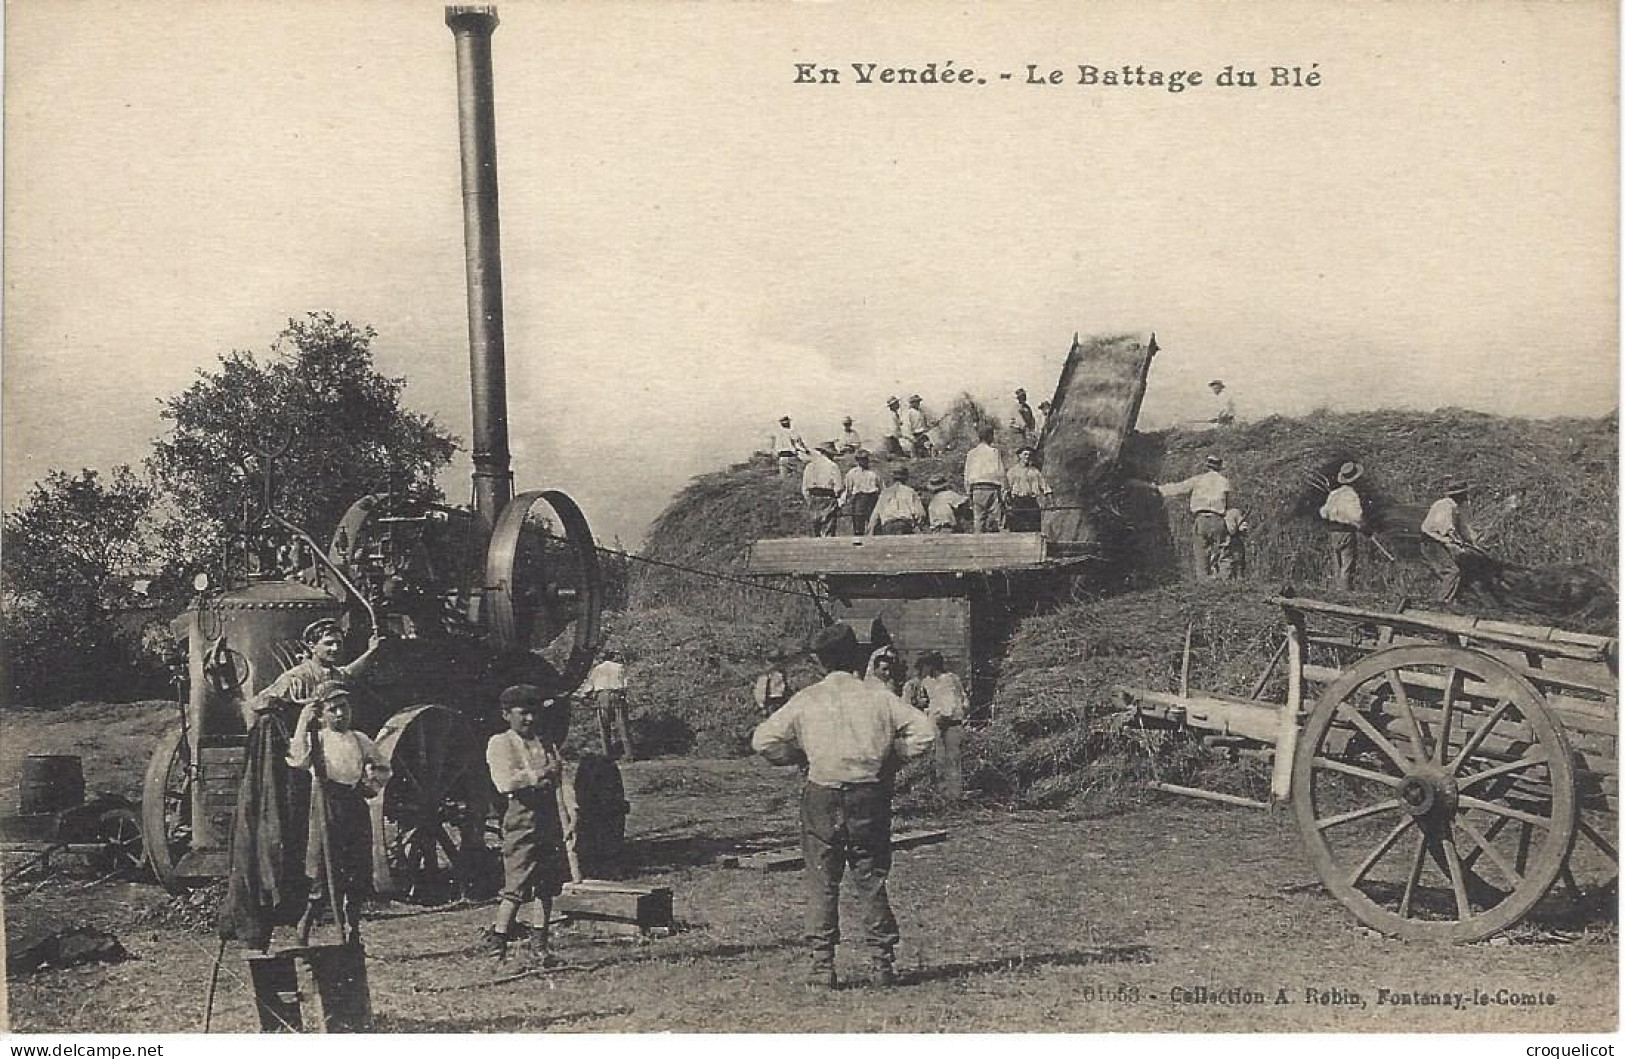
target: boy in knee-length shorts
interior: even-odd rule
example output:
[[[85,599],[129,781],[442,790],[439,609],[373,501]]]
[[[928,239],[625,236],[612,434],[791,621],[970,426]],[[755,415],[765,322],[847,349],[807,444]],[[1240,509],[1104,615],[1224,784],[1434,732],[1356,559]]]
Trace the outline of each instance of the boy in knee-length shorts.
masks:
[[[508,731],[493,736],[487,746],[487,762],[495,788],[508,798],[502,823],[504,888],[490,935],[490,953],[500,959],[506,958],[508,939],[521,904],[535,897],[542,904],[535,938],[544,966],[554,962],[548,951],[548,926],[553,898],[560,893],[569,871],[558,792],[563,781],[563,760],[557,745],[556,725],[544,724],[544,708],[558,709],[552,702],[544,703],[540,690],[532,685],[516,685],[505,690],[499,699]]]

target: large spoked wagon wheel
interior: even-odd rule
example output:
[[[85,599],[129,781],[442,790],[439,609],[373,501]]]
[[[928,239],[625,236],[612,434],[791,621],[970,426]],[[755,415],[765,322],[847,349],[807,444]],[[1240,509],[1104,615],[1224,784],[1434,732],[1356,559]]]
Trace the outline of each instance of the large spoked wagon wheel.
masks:
[[[576,688],[585,678],[600,644],[604,583],[596,546],[584,516],[570,496],[556,490],[521,493],[505,506],[494,529],[487,557],[485,602],[492,636],[505,648],[540,651],[560,673],[562,688]]]
[[[177,864],[190,847],[192,834],[192,784],[194,776],[191,766],[190,751],[184,726],[178,721],[162,734],[149,760],[144,777],[139,838],[144,838],[145,857],[159,883],[172,893],[186,888],[176,871]]]
[[[484,875],[485,847],[484,834],[489,795],[483,747],[473,727],[458,714],[440,705],[422,705],[395,714],[379,732],[377,745],[389,761],[392,773],[382,793],[372,799],[375,886],[380,893],[428,904],[438,904],[478,893]]]
[[[1326,887],[1368,927],[1403,938],[1465,942],[1485,938],[1519,921],[1540,901],[1563,869],[1576,834],[1575,780],[1570,746],[1542,697],[1528,681],[1495,658],[1458,647],[1422,645],[1381,650],[1359,661],[1325,691],[1305,727],[1293,764],[1293,806],[1308,853]]]

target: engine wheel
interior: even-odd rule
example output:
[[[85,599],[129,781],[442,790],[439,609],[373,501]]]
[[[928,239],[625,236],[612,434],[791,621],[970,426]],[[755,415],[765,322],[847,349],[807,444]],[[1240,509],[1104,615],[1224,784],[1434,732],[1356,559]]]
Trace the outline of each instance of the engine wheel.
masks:
[[[138,842],[144,839],[144,854],[158,882],[173,894],[186,888],[176,872],[177,863],[192,845],[192,785],[194,779],[184,725],[177,721],[161,735],[151,755],[144,777]]]
[[[379,893],[427,904],[441,904],[463,897],[478,896],[488,887],[488,853],[484,836],[490,793],[482,741],[464,717],[441,705],[423,705],[394,714],[378,733],[377,746],[390,762],[391,776],[383,791],[371,800],[374,849],[374,882]]]
[[[586,521],[578,506],[565,493],[550,490],[522,493],[505,506],[494,529],[487,557],[485,602],[491,634],[502,648],[540,652],[561,673],[563,689],[575,689],[585,678],[600,644],[604,583],[596,546]]]

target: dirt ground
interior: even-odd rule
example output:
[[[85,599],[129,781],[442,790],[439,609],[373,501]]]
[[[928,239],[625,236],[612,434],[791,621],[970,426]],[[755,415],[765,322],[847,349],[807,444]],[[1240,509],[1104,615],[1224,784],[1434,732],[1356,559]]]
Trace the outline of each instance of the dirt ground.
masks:
[[[1098,820],[1051,812],[970,811],[950,818],[902,818],[897,827],[946,826],[949,841],[899,853],[890,890],[904,934],[900,987],[870,988],[861,952],[842,949],[839,990],[813,993],[801,985],[800,874],[723,868],[720,853],[793,842],[796,777],[755,760],[705,761],[669,758],[625,767],[639,882],[673,888],[678,932],[644,941],[577,925],[558,928],[555,947],[566,966],[516,977],[524,963],[497,964],[466,951],[492,913],[489,905],[436,910],[380,904],[366,930],[371,997],[381,1032],[896,1031],[1327,1031],[1346,1032],[1607,1031],[1617,1026],[1617,939],[1614,916],[1557,931],[1522,928],[1494,943],[1458,946],[1398,942],[1369,933],[1316,885],[1288,815],[1168,799]],[[149,915],[171,902],[157,887],[61,874],[40,883],[7,884],[4,920],[12,938],[70,925],[92,925],[116,934],[135,960],[34,973],[8,980],[11,1028],[21,1031],[195,1032],[200,1029],[216,941],[208,932],[153,925]],[[228,949],[214,1007],[215,1030],[251,1033],[257,1024],[241,956]],[[1465,994],[1461,1006],[1415,1003],[1442,994]]]

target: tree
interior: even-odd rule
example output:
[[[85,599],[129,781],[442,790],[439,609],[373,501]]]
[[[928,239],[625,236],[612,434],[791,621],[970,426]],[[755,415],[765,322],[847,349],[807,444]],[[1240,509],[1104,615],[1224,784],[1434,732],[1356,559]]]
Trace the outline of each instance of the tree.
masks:
[[[175,560],[194,570],[212,565],[245,508],[259,501],[263,465],[254,453],[288,446],[274,461],[275,503],[281,513],[323,543],[350,503],[367,494],[393,490],[439,499],[434,476],[450,463],[459,443],[431,417],[401,407],[404,379],[381,376],[374,368],[371,347],[376,331],[337,320],[331,313],[311,313],[301,320],[290,320],[263,360],[244,350],[222,355],[217,372],[203,370],[187,390],[162,402],[161,416],[174,425],[156,444],[148,464],[166,507],[166,536]]]
[[[38,703],[117,691],[135,651],[129,637],[120,633],[115,615],[132,607],[140,598],[132,587],[134,577],[150,573],[155,554],[148,519],[153,507],[153,491],[126,466],[119,466],[107,480],[91,468],[74,475],[55,469],[33,487],[16,510],[0,520],[0,586],[5,612],[3,637],[7,666],[7,685],[14,701]]]

